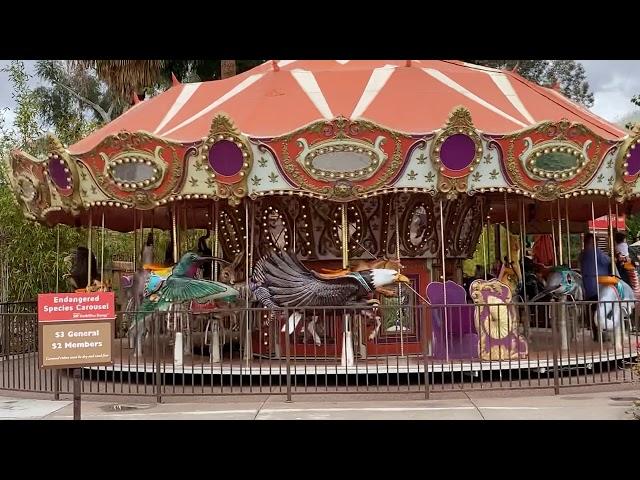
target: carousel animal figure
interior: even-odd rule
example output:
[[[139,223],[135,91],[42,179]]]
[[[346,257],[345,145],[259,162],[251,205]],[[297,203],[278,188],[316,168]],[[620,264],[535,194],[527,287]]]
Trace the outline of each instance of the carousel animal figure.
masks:
[[[217,282],[195,278],[199,268],[204,262],[211,261],[212,257],[201,257],[192,252],[186,252],[167,277],[150,275],[148,280],[144,287],[143,299],[135,315],[129,330],[130,335],[134,335],[136,339],[136,354],[142,353],[142,338],[148,328],[148,322],[154,312],[166,312],[175,307],[194,301],[204,303],[217,299],[230,300],[238,296],[238,291],[228,285]]]
[[[631,286],[618,277],[611,277],[607,276],[598,278],[599,301],[596,314],[594,321],[601,337],[605,341],[613,341],[616,351],[622,352],[623,345],[627,338],[627,334],[628,330],[624,330],[624,321],[632,322],[632,317],[635,313],[635,306],[636,300],[635,293]]]
[[[474,306],[466,302],[466,292],[464,288],[450,280],[444,282],[429,282],[426,291],[426,297],[431,306],[432,324],[432,354],[435,359],[478,359],[479,337],[474,322]]]
[[[376,268],[359,271],[327,274],[322,274],[308,269],[292,254],[285,251],[279,253],[274,252],[260,259],[256,264],[249,285],[255,297],[264,307],[273,309],[290,308],[294,310],[288,319],[289,332],[293,333],[303,315],[294,309],[298,307],[351,306],[366,308],[379,303],[371,296],[380,289],[396,283],[409,283],[409,279],[394,269]],[[319,340],[312,322],[309,331],[317,345]],[[276,315],[272,310],[270,321]]]
[[[631,286],[618,277],[612,276],[598,276],[598,294],[599,302],[596,309],[592,331],[594,340],[599,341],[601,334],[603,339],[609,339],[611,333],[617,348],[621,349],[624,338],[622,326],[624,321],[630,321],[632,316],[635,312],[635,293]],[[546,296],[550,296],[561,301],[566,301],[570,299],[574,301],[582,301],[585,297],[581,275],[576,272],[565,267],[558,267],[551,270],[546,279],[546,288],[531,300],[536,301]],[[571,340],[575,338],[576,330],[576,319],[585,313],[580,306],[576,304],[575,313],[566,329],[570,335]],[[562,336],[564,330],[561,325],[560,330]]]
[[[528,345],[524,336],[519,333],[519,324],[511,298],[511,291],[509,287],[498,280],[475,280],[471,285],[471,297],[476,306],[474,318],[476,330],[479,337],[479,355],[482,360],[514,360],[526,358],[528,354]]]
[[[390,269],[400,272],[403,267],[400,262],[400,260],[391,260],[385,257],[381,259],[367,260],[358,260],[351,263],[348,269],[321,269],[321,273],[318,274],[326,278],[334,278],[343,276],[351,272],[359,272],[367,270],[380,269]],[[394,297],[397,291],[380,287],[376,292],[388,297]]]
[[[510,246],[510,255],[506,256],[505,257],[498,275],[498,280],[507,285],[511,290],[513,297],[519,297],[520,295],[523,278],[521,267],[521,255],[520,240],[518,236],[508,233],[510,236],[509,248]]]
[[[575,303],[584,301],[585,297],[582,276],[575,271],[565,266],[553,267],[546,272],[546,277],[543,277],[542,282],[544,288],[531,298],[532,303],[538,301],[544,298],[548,298],[557,301],[561,304],[561,309],[558,318],[558,327],[560,332],[561,346],[563,350],[567,350],[569,341],[575,340],[577,332],[577,325],[580,318],[584,315],[583,306]],[[572,308],[568,309],[563,308],[565,304],[571,304]],[[551,315],[557,315],[553,311]],[[569,315],[567,319],[567,312]]]

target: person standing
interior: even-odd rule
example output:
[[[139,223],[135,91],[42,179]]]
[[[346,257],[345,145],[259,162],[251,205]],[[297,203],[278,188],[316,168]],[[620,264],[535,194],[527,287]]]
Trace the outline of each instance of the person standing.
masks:
[[[598,342],[598,330],[595,325],[594,320],[594,316],[597,308],[598,294],[598,276],[606,276],[611,275],[611,259],[598,248],[595,243],[595,236],[590,233],[585,235],[584,242],[584,247],[579,257],[579,262],[584,286],[585,300],[591,302],[591,314],[590,318],[592,337],[594,341]]]
[[[615,256],[616,266],[621,279],[628,284],[631,284],[629,273],[629,270],[633,270],[633,266],[630,260],[630,256],[628,243],[626,241],[626,235],[622,232],[616,232],[615,237]]]
[[[582,275],[585,293],[585,300],[590,301],[598,301],[598,276],[606,276],[611,274],[611,259],[598,248],[595,244],[595,239],[593,234],[590,233],[585,235],[584,242],[584,247],[579,258],[580,269]]]

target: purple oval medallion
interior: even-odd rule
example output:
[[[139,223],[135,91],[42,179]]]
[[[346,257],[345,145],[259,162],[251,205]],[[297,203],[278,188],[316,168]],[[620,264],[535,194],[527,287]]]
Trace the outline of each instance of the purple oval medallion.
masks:
[[[51,179],[56,186],[60,189],[65,190],[69,190],[71,187],[71,173],[64,171],[67,167],[63,160],[57,159],[51,159],[48,163],[48,171]]]
[[[630,176],[637,175],[640,171],[640,149],[637,145],[636,148],[629,150],[630,156],[626,160],[628,164],[627,170]]]
[[[209,163],[212,169],[217,173],[224,176],[233,176],[240,172],[243,166],[244,161],[242,149],[237,146],[234,142],[227,140],[221,140],[212,145],[209,151],[208,156]]]
[[[447,138],[442,144],[440,148],[440,158],[443,165],[450,170],[462,170],[470,166],[475,157],[475,143],[471,138],[463,134],[454,134]]]

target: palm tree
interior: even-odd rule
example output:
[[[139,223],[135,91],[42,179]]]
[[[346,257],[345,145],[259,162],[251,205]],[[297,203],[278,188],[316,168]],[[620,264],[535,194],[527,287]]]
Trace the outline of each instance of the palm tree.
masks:
[[[221,74],[220,78],[223,79],[237,75],[236,74],[236,69],[237,65],[235,60],[221,60]]]
[[[155,84],[159,81],[165,64],[165,60],[79,60],[74,62],[85,68],[94,68],[99,78],[105,82],[113,91],[125,98],[129,99],[134,92],[139,93],[145,88]]]
[[[201,80],[206,80],[218,78],[227,78],[235,75],[238,67],[236,60],[220,60],[219,69],[211,68],[211,64],[219,61],[193,60],[170,61],[160,60],[79,60],[73,62],[85,68],[94,68],[98,76],[102,80],[115,92],[129,100],[134,92],[140,96],[146,88],[158,83],[165,77],[169,78],[172,73],[183,73],[191,69],[202,72],[205,77]],[[240,66],[243,70],[249,69],[261,62],[256,60],[242,62]],[[165,71],[169,69],[175,71]]]

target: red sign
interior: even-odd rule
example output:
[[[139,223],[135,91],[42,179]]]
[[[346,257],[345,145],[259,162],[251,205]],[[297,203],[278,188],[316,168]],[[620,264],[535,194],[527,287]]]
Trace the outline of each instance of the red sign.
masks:
[[[622,230],[626,230],[625,217],[621,216],[616,219],[615,214],[610,217],[611,226],[613,229]],[[595,230],[609,230],[609,220],[608,216],[604,216],[599,218],[595,219]],[[594,223],[589,220],[588,225],[589,230],[594,229]]]
[[[102,320],[115,318],[115,299],[114,292],[97,292],[93,293],[60,293],[38,294],[38,322],[44,322],[74,321],[83,320]]]

